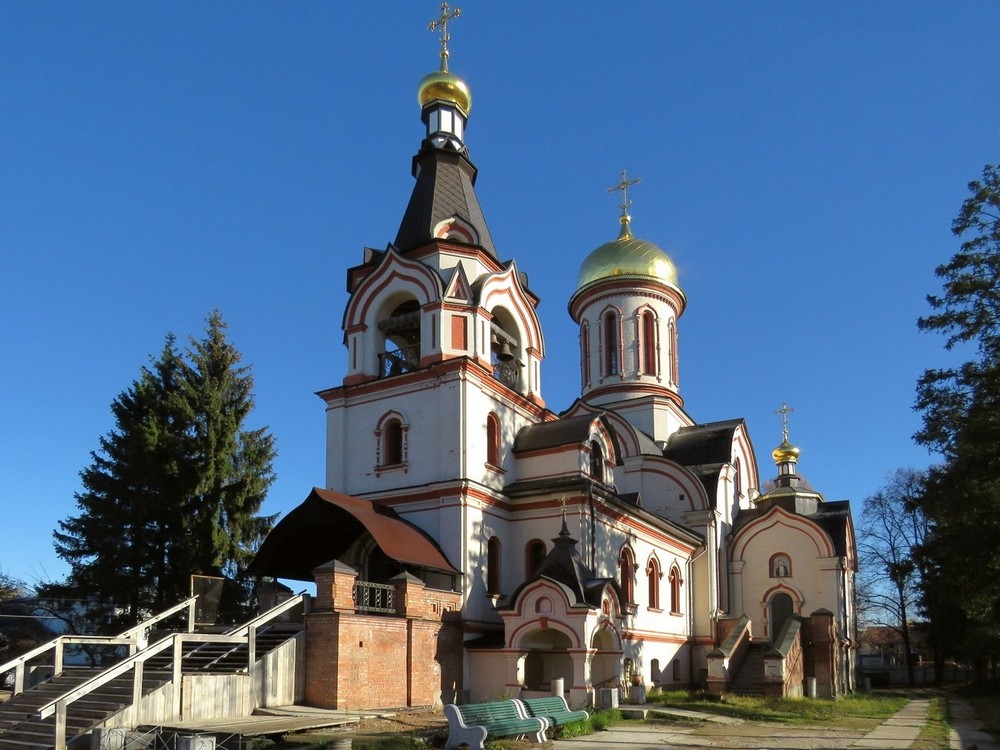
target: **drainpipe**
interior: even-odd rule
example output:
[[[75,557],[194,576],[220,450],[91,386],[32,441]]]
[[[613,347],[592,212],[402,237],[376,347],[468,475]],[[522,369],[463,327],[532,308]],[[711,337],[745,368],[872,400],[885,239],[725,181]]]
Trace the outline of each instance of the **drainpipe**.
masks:
[[[689,583],[687,592],[688,606],[687,605],[689,639],[693,638],[695,634],[695,630],[694,585],[693,586],[694,577],[693,573],[694,567],[694,562],[700,557],[706,553],[708,549],[707,545],[703,545],[687,562],[686,567],[686,575]],[[694,661],[693,656],[694,644],[689,644],[689,685],[694,686]]]
[[[590,532],[589,559],[589,564],[590,570],[596,574],[595,561],[596,539],[596,527],[593,492],[593,484],[588,482],[587,491],[587,495],[589,508]]]

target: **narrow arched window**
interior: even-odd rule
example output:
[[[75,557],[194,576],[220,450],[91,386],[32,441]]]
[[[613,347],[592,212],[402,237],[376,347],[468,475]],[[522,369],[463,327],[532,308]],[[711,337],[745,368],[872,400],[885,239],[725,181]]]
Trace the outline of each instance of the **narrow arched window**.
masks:
[[[604,355],[605,375],[611,375],[618,374],[620,370],[619,355],[619,347],[618,324],[617,316],[613,312],[609,312],[605,314],[603,321],[604,325],[604,336],[605,350]]]
[[[656,353],[655,330],[655,321],[652,312],[647,311],[642,313],[640,320],[642,363],[641,368],[645,374],[656,375],[658,372]]]
[[[679,372],[677,340],[678,342],[677,331],[675,323],[671,320],[669,326],[670,352],[670,379],[672,384],[676,386],[679,380],[678,374]]]
[[[603,452],[600,445],[597,441],[590,441],[590,473],[594,480],[603,483],[604,481],[604,461]]]
[[[501,542],[495,535],[489,538],[487,546],[487,592],[491,595],[499,595],[501,591]]]
[[[527,579],[534,575],[540,566],[546,555],[546,550],[545,543],[540,540],[536,539],[528,542],[525,551],[525,578]]]
[[[672,614],[681,614],[681,587],[683,582],[681,578],[680,572],[676,565],[671,567],[668,579],[670,590],[670,610]]]
[[[582,387],[586,388],[590,383],[590,353],[589,326],[585,320],[581,325],[581,330],[580,334],[581,342],[581,367]]]
[[[741,466],[741,462],[739,458],[736,458],[734,462],[734,488],[735,494],[737,501],[742,495],[742,485]]]
[[[491,412],[487,417],[486,422],[487,456],[487,463],[493,467],[501,467],[500,448],[500,425],[498,417]]]
[[[660,581],[661,575],[658,561],[654,558],[650,558],[646,568],[648,592],[648,607],[651,609],[660,609]]]
[[[622,549],[619,560],[620,570],[620,586],[625,602],[630,603],[634,602],[634,573],[636,568],[634,555],[631,549],[627,546]]]
[[[383,429],[384,445],[384,465],[393,465],[403,463],[403,434],[402,425],[399,420],[393,419],[386,423]]]

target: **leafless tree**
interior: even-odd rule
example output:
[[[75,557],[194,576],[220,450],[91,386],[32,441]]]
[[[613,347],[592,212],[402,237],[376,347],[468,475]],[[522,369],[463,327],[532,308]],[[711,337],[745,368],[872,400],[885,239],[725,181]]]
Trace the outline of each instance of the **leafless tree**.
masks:
[[[917,609],[918,587],[922,572],[914,556],[915,549],[924,541],[927,530],[926,520],[916,501],[922,492],[924,473],[911,469],[898,469],[888,475],[882,488],[865,500],[858,537],[858,547],[867,619],[874,624],[891,627],[899,633],[905,648],[909,682],[915,682],[911,643],[912,619]]]

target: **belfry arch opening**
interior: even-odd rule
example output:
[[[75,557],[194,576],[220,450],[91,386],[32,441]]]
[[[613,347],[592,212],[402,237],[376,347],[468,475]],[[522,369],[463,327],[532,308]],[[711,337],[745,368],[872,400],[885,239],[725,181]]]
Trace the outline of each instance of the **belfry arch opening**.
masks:
[[[494,378],[513,390],[521,392],[522,370],[524,366],[524,358],[518,329],[513,318],[506,309],[497,307],[492,310],[490,345],[491,361]]]
[[[378,321],[378,328],[383,337],[382,350],[379,354],[379,377],[391,377],[415,370],[420,362],[420,339],[421,313],[419,303],[414,299],[406,299],[392,306],[389,314]]]

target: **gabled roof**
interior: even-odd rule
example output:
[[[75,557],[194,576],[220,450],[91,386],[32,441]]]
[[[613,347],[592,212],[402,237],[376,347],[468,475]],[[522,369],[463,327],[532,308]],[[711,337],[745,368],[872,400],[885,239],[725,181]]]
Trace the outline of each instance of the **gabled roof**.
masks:
[[[498,260],[496,251],[474,188],[477,170],[462,153],[447,152],[425,145],[414,161],[415,184],[394,243],[404,254],[435,239],[434,230],[439,223],[456,216],[469,224],[478,233],[478,243],[493,260]]]
[[[460,573],[449,562],[433,540],[418,528],[400,518],[392,509],[363,499],[314,487],[308,497],[277,524],[267,536],[250,567],[250,573],[297,580],[312,580],[312,572],[316,567],[342,556],[352,544],[367,531],[387,556],[401,563],[452,574]]]
[[[615,454],[613,457],[616,463],[621,464],[620,450],[616,432],[603,414],[586,413],[577,416],[560,418],[553,421],[535,424],[524,427],[517,434],[511,449],[514,454],[538,450],[542,450],[576,444],[583,444],[589,441],[591,433],[591,427],[595,421],[600,421],[611,439]]]
[[[670,437],[663,452],[664,456],[684,466],[729,463],[732,459],[732,446],[737,430],[746,423],[744,419],[735,419],[682,427]]]

